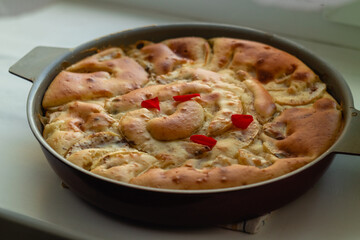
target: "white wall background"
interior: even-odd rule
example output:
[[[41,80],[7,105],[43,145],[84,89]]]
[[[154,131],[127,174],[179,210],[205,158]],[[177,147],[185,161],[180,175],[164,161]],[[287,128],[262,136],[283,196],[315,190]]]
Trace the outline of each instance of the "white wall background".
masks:
[[[216,22],[247,26],[291,37],[337,45],[360,49],[360,1],[342,0],[220,0],[147,0],[105,0],[131,6],[138,7],[173,15],[187,17],[200,21]]]

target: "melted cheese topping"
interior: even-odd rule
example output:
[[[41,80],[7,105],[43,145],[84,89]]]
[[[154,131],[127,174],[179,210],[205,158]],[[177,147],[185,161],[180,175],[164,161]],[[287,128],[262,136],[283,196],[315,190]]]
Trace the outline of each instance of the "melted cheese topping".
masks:
[[[249,184],[277,177],[292,171],[312,161],[330,147],[336,138],[341,126],[341,111],[339,105],[326,91],[326,86],[311,69],[294,56],[265,44],[240,39],[222,38],[206,39],[194,37],[186,37],[166,40],[159,43],[140,41],[123,49],[110,48],[84,59],[62,71],[56,76],[44,96],[43,106],[46,110],[43,135],[50,146],[71,162],[93,173],[117,180],[150,187],[180,189],[202,189],[230,187]],[[231,119],[234,114],[252,115],[254,119],[246,129],[235,127]],[[217,141],[213,148],[189,140],[193,135],[208,135]],[[141,102],[158,97],[160,108],[143,108]],[[172,97],[194,93],[201,94],[185,102],[177,102]]]

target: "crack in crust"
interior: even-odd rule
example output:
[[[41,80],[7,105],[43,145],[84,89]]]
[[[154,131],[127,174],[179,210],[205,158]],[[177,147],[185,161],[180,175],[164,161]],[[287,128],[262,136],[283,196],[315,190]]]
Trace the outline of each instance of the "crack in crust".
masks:
[[[312,70],[297,58],[283,51],[259,42],[229,38],[215,38],[207,40],[199,37],[184,37],[166,40],[156,43],[142,40],[124,48],[114,47],[103,50],[72,65],[56,76],[46,92],[43,101],[46,114],[40,118],[44,124],[43,136],[52,148],[71,162],[93,173],[117,180],[150,187],[178,189],[206,189],[231,187],[254,183],[281,176],[305,165],[327,150],[336,139],[342,122],[340,105],[326,92],[326,86]],[[251,114],[255,120],[245,129],[238,129],[231,123],[232,114]],[[190,136],[195,134],[206,135],[218,140],[213,148],[190,141]],[[160,110],[141,108],[141,102],[156,97],[160,100]],[[201,95],[185,102],[175,102],[173,96],[197,93]]]

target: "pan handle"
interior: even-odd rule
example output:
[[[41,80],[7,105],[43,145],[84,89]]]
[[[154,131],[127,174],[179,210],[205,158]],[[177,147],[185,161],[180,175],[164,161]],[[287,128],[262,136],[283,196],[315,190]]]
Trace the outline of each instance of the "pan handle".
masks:
[[[352,107],[350,109],[350,122],[347,127],[343,130],[345,133],[338,141],[338,142],[335,147],[334,152],[339,153],[349,154],[360,155],[360,111]]]
[[[62,48],[42,46],[38,46],[33,49],[27,54],[23,57],[17,62],[9,68],[9,72],[15,75],[25,79],[31,82],[34,82],[48,65],[52,62],[65,54],[70,52],[72,50],[68,48]]]

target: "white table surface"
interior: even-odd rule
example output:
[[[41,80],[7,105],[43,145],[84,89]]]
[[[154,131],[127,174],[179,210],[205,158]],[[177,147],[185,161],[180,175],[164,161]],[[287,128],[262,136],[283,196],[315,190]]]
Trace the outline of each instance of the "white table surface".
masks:
[[[1,104],[0,113],[0,208],[24,215],[32,219],[40,220],[64,232],[70,231],[81,238],[90,239],[251,239],[360,239],[360,156],[352,156],[338,155],[326,173],[315,186],[297,200],[272,213],[268,223],[255,236],[214,227],[185,229],[179,228],[152,227],[110,217],[102,212],[91,207],[61,186],[61,181],[50,168],[36,140],[31,133],[26,117],[26,106],[27,96],[32,84],[8,73],[9,67],[34,47],[41,45],[64,47],[74,47],[94,38],[129,28],[153,24],[189,21],[193,19],[175,17],[128,8],[118,5],[89,2],[85,4],[80,2],[61,1],[14,16],[0,16],[0,100]],[[348,82],[353,93],[356,109],[360,107],[360,51],[358,50],[297,39],[293,39],[319,55],[340,71]]]

